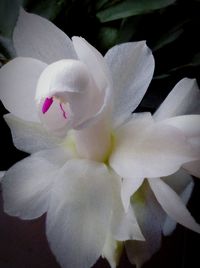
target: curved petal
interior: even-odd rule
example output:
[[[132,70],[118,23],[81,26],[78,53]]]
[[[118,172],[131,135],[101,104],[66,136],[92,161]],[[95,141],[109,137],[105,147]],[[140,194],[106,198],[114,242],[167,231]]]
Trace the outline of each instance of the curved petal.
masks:
[[[144,237],[141,231],[136,218],[135,213],[132,207],[130,206],[125,212],[125,210],[122,203],[121,196],[121,182],[118,176],[115,176],[115,182],[113,182],[113,201],[114,205],[111,224],[111,234],[112,232],[114,238],[119,241],[123,241],[132,239],[137,240],[144,240]]]
[[[131,196],[135,193],[142,184],[144,179],[145,178],[133,178],[133,177],[130,179],[124,178],[122,184],[121,194],[122,200],[125,210],[126,212],[128,209],[130,204],[130,200]]]
[[[32,57],[40,60],[49,64],[55,61],[62,59],[76,59],[77,57],[75,52],[71,41],[66,34],[59,29],[52,23],[46,19],[34,14],[30,14],[21,8],[18,20],[16,26],[14,30],[13,37],[14,46],[16,50],[18,56],[28,57]]]
[[[112,108],[112,80],[110,74],[110,70],[109,70],[105,60],[101,54],[83,38],[78,37],[74,36],[72,39],[77,54],[80,60],[86,64],[88,68],[88,69],[92,76],[95,83],[100,91],[100,94],[98,98],[101,99],[101,106],[99,110],[91,117],[80,125],[78,129],[86,127],[90,124],[90,126],[93,122],[97,121],[102,114],[103,113],[110,115]]]
[[[181,166],[183,164],[197,159],[196,152],[194,152],[187,140],[181,131],[174,127],[166,124],[156,123],[147,115],[142,118],[134,119],[130,121],[119,129],[118,130],[115,136],[115,143],[113,151],[109,161],[111,167],[115,170],[117,174],[124,178],[147,178],[170,175],[178,170]]]
[[[187,163],[186,162],[183,166],[183,168],[187,171],[192,175],[198,178],[200,178],[200,160],[196,160],[198,161],[194,161]]]
[[[5,174],[5,171],[0,171],[0,183],[3,178]]]
[[[79,59],[87,65],[89,70],[93,76],[93,78],[97,85],[100,90],[104,90],[108,87],[111,87],[111,83],[110,72],[106,63],[106,62],[100,52],[98,51],[83,38],[75,36],[73,37],[72,38],[73,44]]]
[[[182,169],[181,169],[177,172],[167,177],[163,177],[162,180],[174,190],[181,198],[185,205],[188,201],[191,195],[194,185],[192,177],[188,174]],[[177,223],[172,219],[168,216],[167,216],[163,226],[163,234],[167,236],[168,235],[169,235],[173,232],[176,227]]]
[[[176,227],[177,222],[173,220],[169,217],[167,217],[163,226],[163,233],[165,236],[169,235],[173,232]],[[194,183],[192,182],[191,181],[180,195],[180,197],[183,203],[186,205],[189,200],[190,197],[192,193],[194,187]]]
[[[163,123],[168,124],[175,127],[179,128],[180,130],[184,132],[184,134],[190,138],[195,137],[199,137],[200,139],[200,115],[182,115],[184,116],[179,116],[170,118],[163,121]]]
[[[4,105],[6,109],[16,116],[24,120],[29,121],[39,122],[35,101],[35,94],[37,82],[40,75],[46,66],[46,64],[38,60],[30,58],[16,58],[5,65],[0,69],[0,98]]]
[[[154,67],[154,59],[152,54],[150,50],[146,45],[147,44],[143,41],[139,42],[135,42],[118,45],[110,49],[105,56],[105,59],[110,69],[113,81],[113,89],[114,105],[113,114],[114,126],[118,126],[126,120],[140,103],[148,87],[153,75]]]
[[[113,238],[111,234],[108,234],[106,238],[106,242],[105,242],[102,254],[102,257],[107,259],[111,268],[116,268],[118,266],[122,251],[123,247],[123,246],[122,242],[117,241]]]
[[[47,237],[51,247],[58,261],[63,267],[86,268],[91,267],[101,255],[110,223],[112,203],[112,186],[110,180],[110,175],[108,170],[105,165],[95,162],[87,160],[69,160],[58,174],[58,179],[53,189],[49,209],[47,215]]]
[[[196,222],[193,218],[190,213],[187,209],[184,203],[181,199],[176,193],[176,192],[171,189],[165,182],[160,179],[156,178],[152,178],[154,179],[149,179],[149,183],[158,201],[166,213],[173,219],[177,222],[190,229],[199,233],[200,233],[200,225],[196,223]]]
[[[197,83],[195,79],[192,79],[184,78],[176,84],[176,85],[163,102],[157,110],[154,115],[155,120],[162,120],[170,117],[182,115],[187,114],[193,114],[200,113],[200,92]]]
[[[144,262],[150,259],[153,254],[159,249],[161,245],[162,233],[162,229],[163,223],[165,219],[165,214],[159,205],[149,186],[146,181],[139,190],[132,196],[131,203],[134,210],[139,223],[139,225],[145,237],[145,241],[127,241],[125,244],[126,251],[130,262],[137,265],[137,267],[141,267]]]
[[[46,150],[48,151],[43,151],[29,157],[17,163],[7,171],[2,181],[3,198],[4,204],[4,208],[5,212],[12,216],[16,216],[22,219],[33,219],[39,217],[47,211],[49,204],[49,200],[51,188],[56,176],[56,173],[58,169],[63,163],[67,158],[63,152],[59,150]]]
[[[16,117],[11,114],[7,114],[3,116],[5,120],[11,130],[13,142],[17,149],[18,149],[31,154],[42,150],[54,148],[60,143],[61,143],[61,140],[51,135],[46,131],[45,130],[41,124],[33,122],[30,122],[24,121]]]
[[[65,128],[77,128],[89,119],[94,117],[104,106],[104,97],[96,85],[86,65],[80,61],[74,60],[61,60],[50,65],[44,70],[39,79],[36,92],[36,100],[38,104],[39,112],[42,121],[51,131],[60,132],[62,128],[66,134]]]

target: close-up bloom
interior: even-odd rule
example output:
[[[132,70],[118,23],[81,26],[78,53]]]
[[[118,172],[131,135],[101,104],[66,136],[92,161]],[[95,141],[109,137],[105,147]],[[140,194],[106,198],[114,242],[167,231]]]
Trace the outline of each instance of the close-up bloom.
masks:
[[[13,42],[17,57],[5,64],[0,70],[0,100],[9,112],[4,118],[11,130],[14,146],[30,155],[13,166],[3,174],[2,187],[4,210],[7,214],[26,220],[35,219],[46,213],[46,235],[51,249],[61,267],[90,268],[101,256],[107,259],[112,268],[117,266],[120,255],[120,249],[124,244],[130,262],[140,267],[146,261],[160,248],[162,235],[169,235],[178,223],[196,232],[200,233],[200,226],[191,215],[186,206],[193,189],[192,175],[200,178],[200,93],[196,80],[185,78],[180,80],[153,115],[149,112],[133,113],[143,98],[152,79],[154,71],[154,58],[145,41],[124,43],[113,47],[103,56],[83,38],[75,36],[71,39],[49,21],[37,15],[31,14],[21,9],[13,34]]]

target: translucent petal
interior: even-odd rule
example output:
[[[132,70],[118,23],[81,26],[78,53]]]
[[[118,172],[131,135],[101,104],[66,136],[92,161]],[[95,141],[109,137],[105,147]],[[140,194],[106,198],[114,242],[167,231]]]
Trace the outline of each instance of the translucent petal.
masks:
[[[154,115],[155,120],[162,120],[170,117],[187,114],[193,114],[200,113],[200,91],[199,91],[197,83],[195,79],[191,79],[185,78],[180,81],[176,85],[164,101],[157,110]]]
[[[199,233],[200,231],[200,225],[196,223],[196,222],[193,218],[190,213],[187,209],[184,203],[181,199],[176,193],[176,192],[171,189],[165,182],[160,179],[156,178],[149,180],[150,185],[158,201],[166,213],[173,219],[177,222],[190,229]]]
[[[49,204],[50,190],[51,192],[52,185],[56,177],[57,170],[65,162],[67,158],[64,152],[60,150],[48,150],[46,151],[42,151],[27,158],[17,163],[7,171],[3,179],[2,184],[4,207],[5,212],[12,216],[16,216],[22,219],[33,219],[39,217],[47,211]]]
[[[144,179],[142,178],[133,178],[133,177],[130,179],[124,178],[122,184],[122,188],[121,192],[122,200],[125,210],[126,211],[127,211],[130,204],[130,200],[131,196],[135,193],[142,184]]]
[[[54,148],[60,143],[61,143],[61,140],[49,134],[40,123],[24,121],[16,117],[11,114],[6,114],[4,117],[7,123],[11,130],[13,142],[16,147],[17,148],[22,151],[29,153],[34,153],[42,150]]]
[[[148,184],[145,182],[140,189],[136,192],[131,201],[134,210],[141,229],[145,237],[145,241],[127,241],[125,244],[126,251],[129,259],[131,263],[136,264],[137,268],[142,267],[143,263],[150,259],[153,254],[160,248],[161,244],[161,235],[163,223],[165,219],[165,214],[162,210],[155,198]]]
[[[5,174],[5,171],[0,171],[0,182],[2,180]]]
[[[19,17],[16,26],[14,30],[13,37],[14,46],[16,50],[18,56],[29,57],[35,58],[47,63],[51,63],[57,61],[61,59],[76,59],[77,56],[74,50],[73,45],[71,41],[65,33],[63,32],[52,23],[46,19],[34,14],[27,13],[25,10],[21,9]]]
[[[77,129],[82,127],[80,126],[92,118],[94,118],[100,111],[100,114],[105,104],[104,101],[104,94],[99,89],[95,83],[90,72],[85,64],[76,60],[60,60],[48,66],[41,75],[37,86],[36,97],[41,120],[48,129],[54,132],[59,132],[65,136],[67,128],[73,128]],[[47,98],[51,100],[51,103],[47,110],[43,111],[44,104]]]
[[[119,125],[125,121],[131,114],[139,104],[144,96],[147,89],[152,78],[154,69],[154,59],[152,54],[150,50],[146,45],[147,44],[143,41],[139,42],[132,42],[118,45],[110,49],[105,56],[105,59],[110,69],[113,81],[113,91],[114,101],[113,118],[115,126]]]
[[[192,175],[198,178],[200,178],[200,160],[196,160],[198,161],[194,161],[187,163],[186,162],[183,166],[183,168],[187,171]]]
[[[113,182],[113,195],[114,205],[112,218],[111,225],[111,234],[112,232],[114,238],[119,241],[123,241],[132,239],[137,240],[144,240],[144,237],[141,231],[136,218],[135,213],[132,207],[130,206],[125,212],[125,210],[122,203],[121,196],[121,182],[119,178],[115,176],[115,182]]]
[[[110,72],[106,63],[106,62],[100,52],[98,51],[83,38],[74,36],[72,39],[74,46],[75,49],[79,59],[87,65],[89,70],[93,76],[93,78],[97,85],[100,90],[105,90],[106,88],[111,86],[111,83]]]
[[[101,255],[110,223],[112,203],[112,189],[109,171],[104,164],[99,163],[87,160],[69,160],[59,173],[57,182],[54,186],[52,193],[49,209],[47,215],[47,235],[50,246],[58,261],[62,267],[85,268],[91,267]]]
[[[39,120],[36,107],[35,100],[35,94],[37,82],[40,75],[46,66],[46,65],[38,60],[30,58],[16,58],[2,67],[0,71],[0,87],[1,89],[0,94],[0,98],[4,105],[7,110],[16,116],[24,120],[38,122]]]
[[[182,164],[197,159],[196,152],[195,153],[181,131],[174,127],[166,124],[158,123],[154,123],[150,117],[147,115],[142,118],[134,118],[126,124],[119,128],[115,135],[115,143],[114,148],[109,160],[110,165],[115,171],[119,175],[123,178],[147,178],[170,175],[178,170]]]

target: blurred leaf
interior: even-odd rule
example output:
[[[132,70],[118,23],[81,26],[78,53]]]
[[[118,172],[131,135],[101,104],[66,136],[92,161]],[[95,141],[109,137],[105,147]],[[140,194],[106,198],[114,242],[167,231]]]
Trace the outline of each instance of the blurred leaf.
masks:
[[[179,29],[173,32],[171,32],[171,31],[167,33],[160,37],[160,39],[156,42],[157,44],[152,47],[152,50],[155,51],[173,42],[177,39],[178,39],[180,35],[184,32],[183,29]]]
[[[166,7],[176,2],[176,0],[131,0],[126,0],[122,2],[108,8],[97,13],[97,17],[99,18],[101,22],[106,22],[115,20],[129,17],[131,16],[143,14]]]
[[[38,1],[24,0],[24,6],[30,6],[31,12],[34,13],[35,13],[46,18],[50,20],[54,20],[59,13],[63,8],[63,6],[65,2],[65,0],[40,0]]]
[[[15,50],[13,46],[12,40],[10,38],[4,37],[0,35],[0,50],[4,56],[8,59],[15,57],[16,53],[15,54]]]
[[[0,0],[0,48],[1,52],[7,59],[11,58],[15,56],[15,53],[12,42],[12,33],[18,17],[21,0]]]
[[[12,35],[13,30],[18,17],[20,4],[20,0],[0,0],[0,35],[5,37],[10,38]]]
[[[98,37],[100,45],[103,48],[101,49],[107,50],[116,44],[116,42],[118,35],[118,30],[116,28],[110,27],[102,27],[99,32],[99,33]]]
[[[133,35],[138,32],[138,27],[141,21],[141,16],[136,16],[128,18],[122,20],[121,26],[119,32],[117,41],[118,43],[122,43],[130,41]]]
[[[98,10],[105,6],[109,1],[110,0],[97,0],[96,3],[95,8],[96,6],[96,10]]]

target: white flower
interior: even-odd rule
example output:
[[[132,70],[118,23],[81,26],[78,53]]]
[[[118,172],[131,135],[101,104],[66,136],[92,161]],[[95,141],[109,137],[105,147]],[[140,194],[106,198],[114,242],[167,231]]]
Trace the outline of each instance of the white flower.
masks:
[[[139,240],[149,239],[139,216],[142,233],[135,217],[136,207],[139,203],[134,196],[141,191],[144,178],[148,178],[149,184],[164,211],[176,221],[198,232],[200,227],[194,220],[177,194],[160,178],[170,176],[182,167],[199,176],[199,171],[196,167],[200,157],[196,146],[200,137],[200,115],[192,115],[167,118],[178,114],[174,112],[169,115],[174,98],[166,100],[154,116],[149,113],[139,114],[131,114],[142,99],[152,78],[154,67],[154,58],[144,42],[127,43],[113,47],[104,57],[82,38],[75,37],[71,40],[61,31],[50,22],[40,17],[21,10],[13,36],[14,45],[18,56],[0,69],[0,98],[10,113],[4,117],[11,130],[14,143],[17,148],[32,155],[17,163],[6,172],[2,182],[4,209],[8,214],[25,219],[32,219],[47,213],[46,227],[49,244],[62,267],[87,268],[93,265],[101,255],[107,258],[112,268],[116,266],[115,252],[117,245],[116,241]],[[194,101],[199,101],[199,93],[193,85],[194,81],[187,79],[182,81],[184,91],[191,96],[195,91]],[[149,208],[154,201],[152,196],[143,208],[144,213],[151,214]],[[172,93],[179,101],[180,91],[175,88]],[[154,221],[156,228],[161,224]],[[133,194],[133,201],[130,204],[130,198]],[[128,250],[131,261],[132,256]]]

